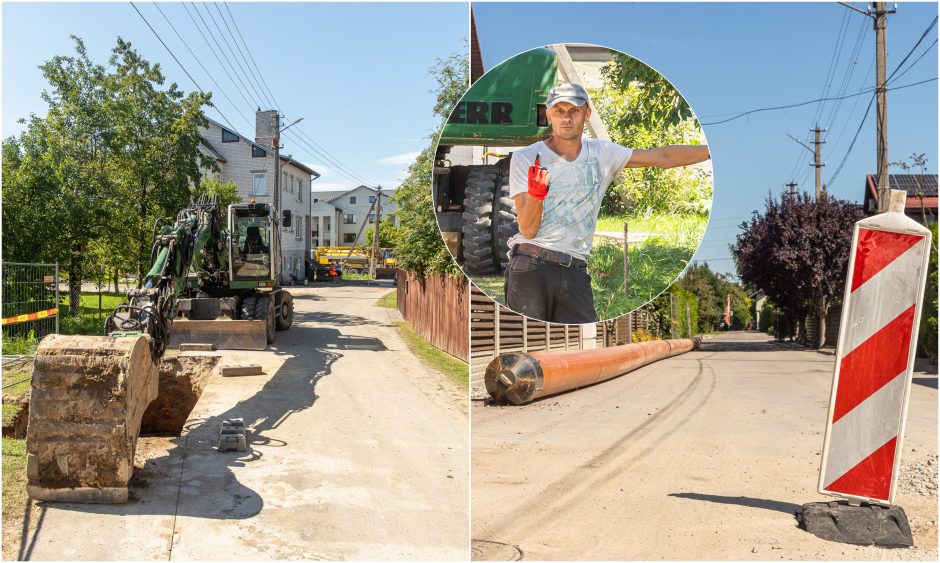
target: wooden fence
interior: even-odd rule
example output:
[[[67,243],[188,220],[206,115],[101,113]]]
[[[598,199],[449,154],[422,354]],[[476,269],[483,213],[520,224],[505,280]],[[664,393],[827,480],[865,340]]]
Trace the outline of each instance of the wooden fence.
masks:
[[[608,347],[627,343],[630,334],[629,323],[633,322],[633,330],[645,326],[646,316],[639,314],[625,315],[613,320],[595,324],[593,338],[587,334],[584,325],[570,325],[550,323],[530,319],[497,304],[476,287],[471,285],[470,300],[470,348],[471,382],[481,382],[487,366],[493,358],[504,352],[527,352]]]
[[[397,307],[405,320],[430,343],[439,349],[465,362],[469,359],[468,282],[464,276],[454,277],[439,274],[429,275],[422,279],[413,273],[398,269],[397,274]]]

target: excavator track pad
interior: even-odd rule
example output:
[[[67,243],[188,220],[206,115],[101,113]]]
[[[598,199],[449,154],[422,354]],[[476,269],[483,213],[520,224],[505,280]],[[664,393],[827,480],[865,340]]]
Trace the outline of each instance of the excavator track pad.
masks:
[[[150,337],[146,335],[120,336],[86,336],[53,334],[43,339],[38,347],[34,363],[27,435],[27,492],[34,500],[101,503],[124,503],[128,497],[128,484],[133,472],[135,448],[142,418],[148,405],[158,395],[158,370],[152,358]]]

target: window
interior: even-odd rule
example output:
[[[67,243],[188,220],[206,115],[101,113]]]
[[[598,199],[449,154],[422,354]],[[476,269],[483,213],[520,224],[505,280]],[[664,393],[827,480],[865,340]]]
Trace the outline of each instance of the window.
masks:
[[[375,196],[369,196],[369,202],[370,204],[375,202]]]
[[[344,233],[343,236],[343,243],[354,243],[356,239],[356,235],[353,233]]]
[[[368,219],[368,223],[370,224],[374,224],[375,222],[375,214],[369,214]]]
[[[350,199],[350,204],[356,204],[356,196],[352,196],[348,199]]]
[[[223,128],[222,129],[222,143],[235,142],[239,142],[239,136]]]
[[[256,196],[266,196],[266,173],[254,173],[253,176],[252,190],[251,195]]]
[[[266,157],[266,151],[260,147],[256,145],[252,145],[252,157]]]
[[[345,224],[352,225],[356,224],[355,214],[344,214],[343,217],[343,223]]]
[[[290,188],[290,192],[293,193],[294,191],[295,177],[292,175],[291,174],[289,184]]]
[[[295,240],[302,240],[304,231],[303,227],[304,221],[304,216],[296,216],[297,224],[295,230]]]
[[[298,203],[303,201],[303,192],[304,192],[302,179],[298,179],[297,199]]]
[[[288,189],[288,176],[286,172],[282,172],[281,186],[283,191],[287,191]]]

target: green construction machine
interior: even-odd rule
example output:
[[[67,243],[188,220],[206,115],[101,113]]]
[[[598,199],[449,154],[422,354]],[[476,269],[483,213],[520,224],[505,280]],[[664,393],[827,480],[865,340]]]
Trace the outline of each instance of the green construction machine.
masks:
[[[287,211],[279,219],[267,203],[233,204],[223,213],[215,199],[203,196],[178,213],[174,224],[156,225],[151,257],[152,266],[137,288],[128,291],[126,300],[106,318],[103,336],[48,335],[39,343],[34,363],[27,435],[27,491],[36,500],[80,502],[125,502],[133,469],[136,441],[144,411],[158,393],[158,371],[166,349],[182,343],[210,344],[219,349],[264,350],[274,339],[276,330],[289,330],[293,320],[292,295],[278,286],[280,246],[278,220],[287,227],[291,221]]]
[[[556,51],[541,47],[518,55],[493,68],[471,86],[453,111],[443,129],[437,148],[433,173],[433,191],[438,223],[450,250],[467,274],[501,274],[508,261],[507,240],[518,231],[514,203],[508,192],[510,153],[508,148],[525,146],[546,138],[552,133],[545,115],[545,100],[549,91],[558,81]]]

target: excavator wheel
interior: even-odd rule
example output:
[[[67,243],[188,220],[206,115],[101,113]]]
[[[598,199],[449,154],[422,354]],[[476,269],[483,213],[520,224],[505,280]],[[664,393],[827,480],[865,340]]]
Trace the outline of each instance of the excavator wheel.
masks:
[[[27,492],[35,500],[72,502],[117,503],[127,502],[129,480],[133,472],[135,448],[143,413],[158,394],[158,369],[153,360],[151,338],[145,335],[127,336],[90,336],[53,334],[44,338],[38,347],[34,363],[27,435]]]
[[[292,295],[286,291],[282,292],[280,307],[277,307],[276,315],[276,329],[282,331],[287,330],[292,326],[293,316],[293,310]]]
[[[272,298],[269,296],[258,297],[255,306],[254,315],[253,319],[266,321],[266,335],[267,343],[270,344],[274,342],[276,326]]]
[[[473,166],[466,180],[462,233],[463,269],[468,275],[501,274],[508,266],[508,240],[518,232],[514,201],[509,196],[508,158],[504,164]]]
[[[255,320],[255,312],[257,297],[253,296],[249,296],[242,299],[239,318],[245,320]]]

